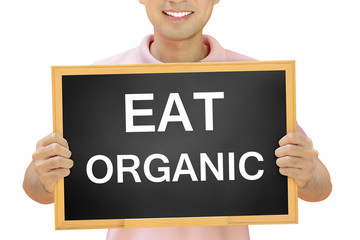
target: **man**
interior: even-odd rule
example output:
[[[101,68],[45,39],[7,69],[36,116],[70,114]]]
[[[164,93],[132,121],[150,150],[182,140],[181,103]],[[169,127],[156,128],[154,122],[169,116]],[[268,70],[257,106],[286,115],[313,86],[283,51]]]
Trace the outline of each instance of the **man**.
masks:
[[[154,35],[146,37],[139,47],[126,52],[98,62],[97,64],[127,64],[173,62],[209,62],[232,61],[250,61],[254,59],[223,49],[215,39],[209,36],[203,36],[202,31],[210,17],[214,6],[220,0],[138,0],[145,6],[148,17],[154,27]],[[279,141],[279,147],[275,152],[280,173],[284,175],[295,179],[299,192],[299,197],[306,201],[321,201],[329,195],[332,187],[329,174],[326,168],[318,158],[318,153],[313,147],[311,139],[298,127],[298,133],[289,133]],[[33,159],[26,172],[24,180],[24,188],[27,194],[34,200],[41,203],[52,203],[54,199],[53,191],[57,180],[69,175],[73,162],[70,158],[71,154],[67,141],[57,134],[51,133],[37,143],[36,152],[32,155]],[[137,229],[111,229],[108,234],[107,239],[183,239],[249,239],[248,226],[228,226],[226,227],[181,227]]]

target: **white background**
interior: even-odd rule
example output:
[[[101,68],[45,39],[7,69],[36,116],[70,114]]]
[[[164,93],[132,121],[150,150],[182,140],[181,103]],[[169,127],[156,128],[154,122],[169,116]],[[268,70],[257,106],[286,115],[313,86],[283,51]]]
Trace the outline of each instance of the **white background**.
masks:
[[[360,167],[359,148],[360,99],[359,95],[359,27],[360,19],[356,0],[301,0],[222,0],[215,8],[213,15],[204,32],[213,36],[226,48],[262,60],[297,60],[297,120],[311,138],[332,176],[333,194],[325,201],[318,203],[299,202],[299,225],[289,225],[250,226],[251,239],[359,239],[358,231],[360,206],[358,171]],[[0,179],[1,189],[0,206],[1,224],[0,239],[105,239],[107,230],[54,231],[53,205],[45,206],[34,202],[27,197],[22,189],[23,175],[34,151],[36,141],[52,131],[51,65],[85,65],[137,46],[145,35],[152,32],[152,27],[148,21],[143,7],[135,0],[61,0],[15,0],[0,2],[0,132],[1,166]]]

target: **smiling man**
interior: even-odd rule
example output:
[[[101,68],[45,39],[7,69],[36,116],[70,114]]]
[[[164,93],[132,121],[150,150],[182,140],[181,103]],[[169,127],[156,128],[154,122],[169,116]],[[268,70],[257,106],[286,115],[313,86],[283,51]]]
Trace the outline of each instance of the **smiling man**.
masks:
[[[236,61],[254,61],[255,59],[224,49],[220,45],[213,37],[203,35],[203,29],[210,17],[214,7],[220,0],[193,0],[189,1],[179,0],[170,1],[158,0],[139,0],[145,7],[149,19],[154,27],[154,34],[146,37],[138,47],[118,55],[100,61],[95,64],[130,64],[153,63],[196,62],[213,62]]]
[[[186,62],[214,62],[237,61],[253,61],[254,59],[225,49],[212,37],[203,35],[203,29],[210,18],[213,8],[220,0],[138,0],[145,6],[148,17],[154,27],[154,34],[144,38],[139,47],[100,61],[96,64],[126,64]],[[332,187],[329,174],[326,168],[318,158],[318,153],[313,147],[311,139],[306,135],[298,125],[298,132],[288,134],[279,141],[279,147],[275,152],[280,173],[295,179],[299,190],[299,197],[307,201],[320,201],[326,198],[330,194]],[[52,203],[54,199],[54,187],[57,180],[69,175],[73,162],[70,158],[71,154],[67,141],[56,133],[51,134],[38,141],[33,158],[25,174],[24,183],[24,189],[31,198],[40,203]],[[249,239],[248,226],[228,226],[224,227],[208,226],[206,227],[181,227],[134,229],[109,229],[107,239],[140,240],[144,239],[157,240],[188,240],[192,239],[221,240]]]
[[[206,57],[209,51],[208,46],[203,41],[202,30],[211,16],[214,4],[218,3],[219,1],[210,0],[190,1],[155,1],[139,0],[145,6],[148,17],[154,27],[154,41],[150,49],[152,55],[157,59],[163,62],[195,62]]]

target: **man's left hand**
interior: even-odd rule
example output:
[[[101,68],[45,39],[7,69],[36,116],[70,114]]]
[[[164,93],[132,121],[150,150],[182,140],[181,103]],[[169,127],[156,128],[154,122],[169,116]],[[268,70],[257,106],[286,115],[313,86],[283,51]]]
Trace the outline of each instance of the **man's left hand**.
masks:
[[[295,133],[289,133],[282,138],[279,142],[280,147],[276,149],[275,154],[278,158],[275,163],[279,166],[279,171],[282,175],[287,176],[294,179],[300,188],[304,188],[307,184],[313,177],[313,171],[315,170],[318,159],[318,152],[313,147],[312,141],[309,137]]]

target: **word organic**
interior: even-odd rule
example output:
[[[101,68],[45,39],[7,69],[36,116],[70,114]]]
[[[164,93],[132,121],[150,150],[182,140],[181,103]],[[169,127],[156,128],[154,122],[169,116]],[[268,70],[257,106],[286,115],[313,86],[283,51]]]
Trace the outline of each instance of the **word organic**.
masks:
[[[200,153],[198,158],[200,162],[200,173],[196,174],[191,160],[187,153],[180,153],[174,174],[171,176],[170,172],[169,159],[164,154],[156,153],[149,155],[144,161],[140,161],[139,157],[131,154],[121,155],[117,155],[117,183],[124,183],[124,173],[131,174],[135,182],[139,183],[143,181],[138,172],[140,165],[147,180],[155,183],[168,182],[178,182],[180,177],[184,175],[189,175],[192,181],[207,181],[207,170],[208,168],[218,181],[224,181],[224,153],[217,152],[217,166],[215,166],[206,153]],[[143,94],[125,94],[125,128],[127,133],[136,132],[156,132],[155,125],[134,125],[134,118],[144,116],[153,116],[153,109],[134,109],[134,101],[150,101],[154,99],[153,93],[145,93]],[[157,130],[159,132],[165,132],[169,122],[177,122],[183,125],[185,131],[193,131],[192,125],[189,119],[181,99],[179,93],[170,93]],[[88,178],[94,183],[99,184],[103,184],[109,181],[113,177],[114,167],[112,162],[107,156],[101,155],[95,155],[87,161],[86,171]],[[205,124],[205,131],[214,131],[214,113],[213,100],[221,101],[224,97],[224,92],[194,92],[192,97],[196,100],[204,100]],[[238,161],[238,169],[240,174],[244,179],[252,181],[257,180],[263,176],[264,170],[258,170],[256,174],[249,174],[246,170],[246,161],[249,159],[255,159],[260,162],[264,160],[261,154],[254,151],[250,151],[243,154]],[[235,156],[234,152],[228,152],[227,157],[228,165],[229,169],[227,179],[230,180],[235,180]],[[107,170],[105,176],[101,178],[93,174],[93,166],[96,161],[101,161],[106,164]],[[163,165],[157,168],[157,176],[153,175],[150,170],[154,160],[160,160]],[[174,107],[178,109],[178,114],[172,116],[171,112]]]

